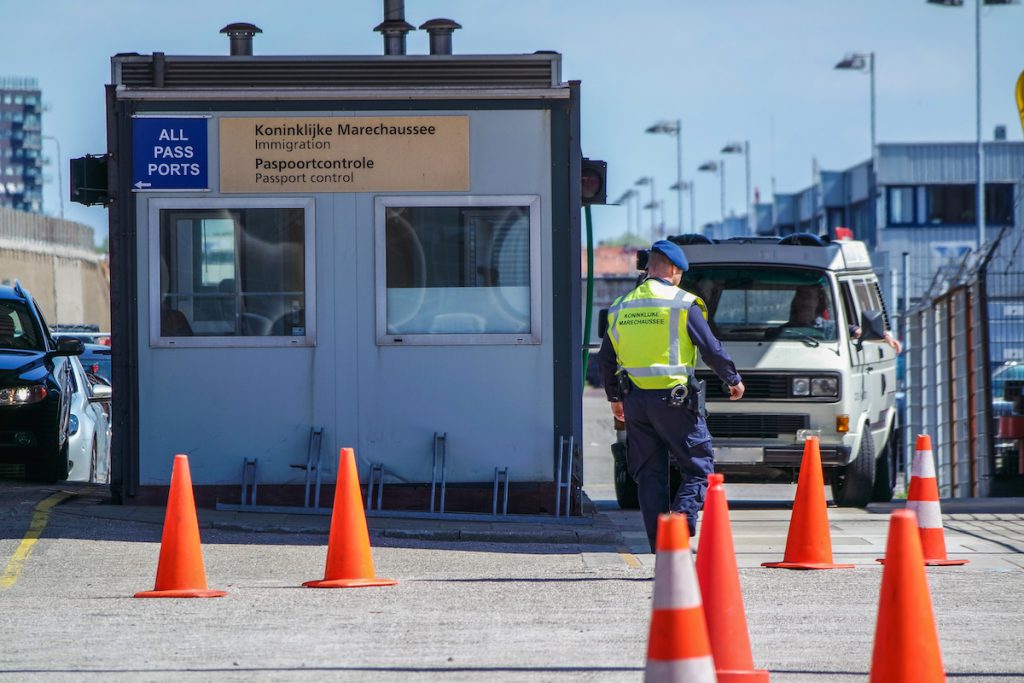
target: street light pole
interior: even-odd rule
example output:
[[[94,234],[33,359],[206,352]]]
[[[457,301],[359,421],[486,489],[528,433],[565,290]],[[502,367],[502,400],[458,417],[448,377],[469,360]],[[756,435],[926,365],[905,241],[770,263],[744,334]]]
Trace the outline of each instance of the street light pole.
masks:
[[[982,138],[982,87],[981,74],[982,70],[981,53],[981,12],[983,0],[975,0],[975,41],[976,63],[976,160],[977,166],[976,209],[978,237],[978,252],[980,252],[985,241],[986,220],[984,188],[985,179],[983,143]]]
[[[720,179],[721,205],[721,221],[724,225],[724,221],[726,212],[725,208],[726,204],[725,195],[725,161],[723,159],[718,161],[712,160],[706,161],[698,167],[698,171],[717,172]]]
[[[651,231],[652,241],[656,240],[656,217],[655,213],[656,207],[654,206],[655,202],[655,182],[653,177],[646,176],[637,180],[635,184],[637,186],[649,185],[651,194],[650,204],[643,208],[651,208]]]
[[[660,121],[648,127],[645,132],[653,134],[666,134],[675,136],[676,140],[677,164],[677,177],[676,184],[682,183],[682,155],[681,132],[681,120],[677,119],[674,121]],[[683,199],[682,192],[680,189],[677,198],[678,226],[679,231],[683,232],[683,212],[682,203]]]
[[[871,158],[874,160],[876,144],[876,130],[875,67],[875,52],[865,53],[850,53],[834,66],[835,70],[851,70],[863,72],[867,72],[869,76],[870,102],[870,134]]]
[[[747,215],[747,225],[752,235],[754,231],[753,226],[753,202],[751,186],[750,149],[749,140],[745,140],[742,144],[738,142],[727,143],[721,150],[722,153],[743,153],[745,162],[745,184],[746,196],[745,203]]]
[[[977,247],[979,252],[985,241],[986,220],[985,201],[985,183],[984,154],[982,136],[982,91],[981,18],[983,5],[1004,5],[1017,4],[1019,0],[975,0],[975,36],[976,120],[976,162],[977,166],[976,181],[976,208],[978,243]],[[958,7],[963,5],[963,0],[927,0],[927,3],[951,7]]]
[[[62,170],[63,166],[62,161],[62,155],[59,141],[56,137],[49,135],[41,135],[42,139],[50,140],[55,143],[57,150],[57,168],[60,216],[62,220],[65,218],[64,207],[64,197],[62,175]]]
[[[694,189],[694,183],[691,181],[682,181],[674,184],[668,189],[675,190],[681,193],[685,191],[689,193],[690,213],[690,218],[691,232],[696,232],[695,210]]]
[[[626,236],[627,246],[631,239],[633,224],[632,201],[637,195],[636,191],[632,189],[629,189],[622,194],[614,203],[617,205],[625,204],[627,220],[627,232]]]

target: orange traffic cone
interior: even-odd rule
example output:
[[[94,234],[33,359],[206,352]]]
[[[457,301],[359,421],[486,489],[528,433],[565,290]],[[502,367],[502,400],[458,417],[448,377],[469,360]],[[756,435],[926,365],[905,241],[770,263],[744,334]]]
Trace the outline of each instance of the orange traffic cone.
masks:
[[[226,591],[208,590],[202,556],[198,523],[187,456],[178,454],[174,460],[154,590],[135,593],[135,598],[208,598],[226,596]]]
[[[924,564],[943,566],[962,565],[968,563],[968,559],[948,559],[946,550],[940,504],[930,436],[921,434],[917,436],[911,471],[911,477],[906,508],[915,512],[923,552]]]
[[[304,582],[303,586],[317,588],[334,588],[396,585],[396,580],[375,577],[367,527],[353,448],[341,448],[338,473],[333,506],[324,579]]]
[[[783,562],[763,563],[762,566],[773,568],[814,569],[854,568],[854,564],[835,564],[833,559],[826,502],[824,495],[819,440],[817,436],[808,436],[806,441],[798,479],[798,484],[790,521],[784,558]]]
[[[723,475],[711,473],[705,502],[696,563],[696,572],[705,606],[705,616],[718,679],[720,683],[769,683],[769,671],[754,668],[732,536]]]
[[[885,566],[881,584],[878,615],[869,683],[901,683],[908,680],[917,683],[936,683],[946,681],[925,571],[922,551],[913,512],[899,509],[891,514]]]
[[[689,536],[686,516],[672,513],[660,515],[658,525],[653,603],[645,675],[645,682],[652,683],[686,681],[690,683],[708,683],[717,681],[699,588],[689,545]]]

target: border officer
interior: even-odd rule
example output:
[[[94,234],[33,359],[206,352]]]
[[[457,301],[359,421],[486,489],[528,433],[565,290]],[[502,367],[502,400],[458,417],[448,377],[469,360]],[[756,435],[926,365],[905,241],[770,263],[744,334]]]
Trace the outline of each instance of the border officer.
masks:
[[[713,453],[705,419],[703,383],[693,377],[697,350],[706,364],[729,386],[730,400],[741,399],[745,388],[734,364],[708,326],[705,302],[677,286],[689,264],[682,249],[672,241],[658,240],[651,246],[646,279],[632,291],[617,299],[609,309],[608,328],[598,358],[607,397],[614,417],[627,425],[627,469],[636,482],[640,506],[652,552],[654,551],[658,515],[670,509],[687,515],[691,537],[695,535],[698,514],[703,505],[708,475],[713,472]],[[674,501],[669,502],[669,453],[682,473],[682,482]]]

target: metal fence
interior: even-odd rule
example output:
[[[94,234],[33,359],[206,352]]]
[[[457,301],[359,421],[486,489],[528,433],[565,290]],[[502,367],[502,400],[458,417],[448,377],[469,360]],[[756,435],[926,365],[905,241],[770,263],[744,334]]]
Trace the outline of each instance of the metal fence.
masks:
[[[999,436],[999,418],[1015,410],[1013,404],[1004,400],[1002,378],[1020,363],[1024,372],[1024,272],[1013,268],[1017,249],[1001,236],[980,255],[972,253],[938,271],[926,296],[905,315],[903,332],[906,340],[904,387],[906,408],[903,417],[904,453],[913,453],[915,434],[931,435],[941,497],[969,497],[999,495],[1023,471],[1015,444],[1008,443]]]

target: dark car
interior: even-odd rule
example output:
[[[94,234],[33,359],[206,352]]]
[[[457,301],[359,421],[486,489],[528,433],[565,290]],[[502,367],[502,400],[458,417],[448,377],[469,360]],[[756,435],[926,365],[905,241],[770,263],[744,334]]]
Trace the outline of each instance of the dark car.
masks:
[[[7,465],[22,465],[28,478],[44,482],[62,481],[68,477],[68,432],[72,392],[71,363],[67,357],[83,353],[83,343],[76,339],[53,340],[36,302],[19,282],[14,287],[0,286],[0,463]]]

